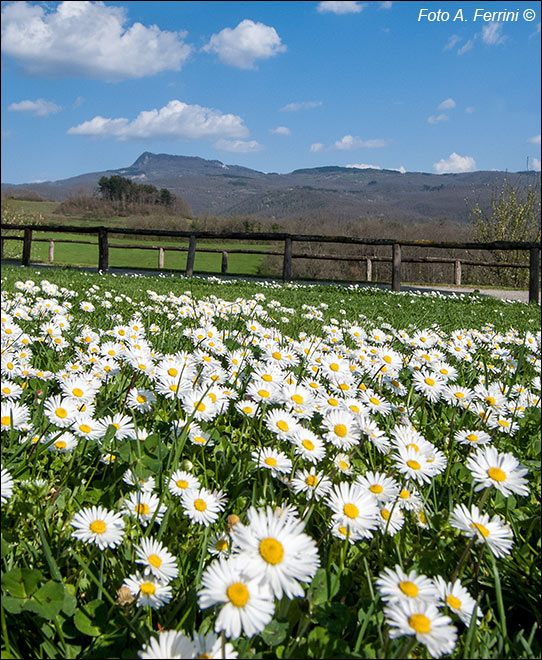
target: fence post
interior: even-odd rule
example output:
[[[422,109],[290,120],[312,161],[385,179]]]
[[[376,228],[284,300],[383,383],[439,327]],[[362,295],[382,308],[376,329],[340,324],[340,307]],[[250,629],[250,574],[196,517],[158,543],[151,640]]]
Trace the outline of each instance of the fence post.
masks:
[[[192,233],[189,238],[189,244],[187,258],[186,270],[185,275],[188,277],[192,277],[193,273],[195,257],[196,247],[196,236]]]
[[[532,247],[530,250],[529,277],[529,303],[533,303],[538,304],[539,292],[540,266],[539,247]]]
[[[371,282],[372,280],[372,259],[368,257],[367,256],[366,263],[366,278],[367,282]]]
[[[454,284],[458,286],[462,285],[461,284],[462,276],[462,267],[460,259],[455,261],[454,274]]]
[[[392,285],[391,287],[392,291],[397,291],[397,292],[401,290],[401,245],[397,243],[393,243],[392,270]]]
[[[22,260],[22,266],[29,266],[30,264],[31,255],[32,233],[32,229],[28,228],[25,228],[24,231],[23,245]]]
[[[226,251],[222,251],[221,273],[222,275],[227,274],[228,264],[228,254]]]
[[[109,269],[108,258],[109,254],[108,237],[108,233],[106,227],[100,227],[98,231],[98,247],[99,251],[98,268],[101,271],[106,271]]]
[[[292,240],[289,236],[285,240],[284,252],[283,263],[283,275],[282,277],[283,281],[290,281],[292,276]]]
[[[51,240],[49,242],[49,263],[53,263],[54,259],[54,242],[55,241]]]
[[[163,247],[159,247],[158,258],[158,267],[159,269],[163,269],[164,267],[164,249]]]

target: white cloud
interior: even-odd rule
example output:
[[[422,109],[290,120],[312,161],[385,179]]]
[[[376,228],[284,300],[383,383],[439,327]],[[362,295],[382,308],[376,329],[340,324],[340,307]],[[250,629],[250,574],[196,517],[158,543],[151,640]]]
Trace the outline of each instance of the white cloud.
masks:
[[[362,163],[364,164],[348,164],[344,167],[358,169],[374,169],[379,170],[383,169],[379,166],[370,164],[366,164]]]
[[[30,100],[25,100],[15,103],[10,104],[8,108],[9,111],[22,112],[29,112],[36,116],[44,117],[53,114],[58,113],[62,108],[53,102],[44,100],[43,98],[39,98],[34,101]]]
[[[541,144],[541,134],[538,134],[538,135],[531,137],[526,141],[529,143],[539,145]]]
[[[469,51],[473,48],[475,40],[476,37],[473,38],[468,40],[462,47],[458,49],[457,54],[461,56],[462,55]]]
[[[504,43],[506,37],[502,34],[502,30],[503,24],[498,22],[492,22],[488,24],[483,26],[481,34],[483,42],[489,45],[498,45]]]
[[[433,164],[434,169],[438,174],[470,172],[476,170],[476,164],[474,158],[470,156],[461,156],[454,152],[446,159],[442,159],[438,162]]]
[[[534,157],[530,159],[531,168],[535,171],[541,171],[541,161],[537,158]]]
[[[387,145],[387,141],[380,139],[363,140],[357,136],[345,135],[342,139],[337,141],[329,148],[332,149],[348,151],[360,148],[379,148]]]
[[[324,147],[324,144],[316,142],[318,143],[315,143],[311,144],[310,148],[310,152],[315,153],[322,151]]]
[[[214,145],[216,149],[237,153],[249,153],[261,151],[264,147],[255,140],[249,141],[219,139]]]
[[[452,98],[448,98],[440,103],[438,107],[439,110],[443,110],[455,108],[456,107],[456,103],[454,99]]]
[[[450,118],[445,113],[441,113],[437,115],[432,115],[427,118],[427,122],[432,125],[437,124],[443,121],[446,121]]]
[[[257,23],[245,18],[235,29],[225,28],[218,33],[213,35],[207,45],[203,47],[203,52],[215,52],[224,63],[243,69],[255,69],[254,61],[258,59],[266,59],[287,50],[286,46],[282,44],[281,40],[275,29],[262,23]]]
[[[192,49],[182,41],[186,33],[162,31],[155,25],[147,27],[137,22],[127,27],[126,10],[122,7],[107,6],[101,2],[68,1],[49,8],[44,4],[17,2],[6,5],[2,10],[1,41],[2,53],[16,60],[27,73],[35,76],[96,78],[111,81],[148,76],[166,70],[180,70]]]
[[[274,129],[269,130],[272,134],[290,136],[291,132],[289,128],[285,126],[278,126]]]
[[[379,2],[380,9],[391,9],[393,3],[391,2],[393,1],[383,1]]]
[[[332,13],[339,14],[360,13],[367,5],[367,3],[363,3],[356,1],[320,1],[316,10],[320,13]]]
[[[449,38],[443,50],[446,51],[453,49],[462,39],[461,37],[455,34],[454,34],[449,37]]]
[[[96,137],[114,137],[120,140],[155,138],[189,139],[208,138],[242,138],[248,136],[248,131],[241,117],[231,114],[224,114],[218,110],[208,108],[197,105],[189,105],[177,100],[172,100],[164,107],[141,112],[133,121],[123,118],[110,119],[98,116],[68,130],[68,134]]]
[[[473,106],[469,106],[465,108],[465,112],[468,114],[471,114],[475,112],[475,108]]]
[[[322,105],[322,101],[306,101],[304,102],[293,102],[286,105],[281,108],[280,107],[280,111],[295,112],[302,110],[311,109],[318,107]]]

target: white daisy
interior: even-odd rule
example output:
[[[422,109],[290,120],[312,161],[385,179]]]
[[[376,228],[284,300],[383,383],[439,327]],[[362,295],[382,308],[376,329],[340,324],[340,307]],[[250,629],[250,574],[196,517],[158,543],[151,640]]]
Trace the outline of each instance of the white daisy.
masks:
[[[141,564],[145,567],[144,572],[147,574],[151,574],[165,583],[167,583],[178,576],[178,569],[176,560],[161,543],[152,538],[141,538],[140,545],[134,547],[137,557],[135,562]]]
[[[71,524],[75,529],[72,536],[86,543],[94,543],[100,550],[104,550],[107,546],[113,548],[121,543],[124,533],[124,521],[121,514],[109,511],[102,507],[93,506],[90,508],[85,508],[74,515]]]
[[[490,520],[490,515],[480,512],[477,506],[472,505],[470,511],[463,503],[455,506],[450,516],[450,524],[464,533],[469,537],[474,537],[477,543],[486,543],[493,554],[498,558],[510,553],[513,543],[513,533],[511,527],[496,515]]]
[[[244,570],[244,560],[240,557],[233,557],[226,560],[220,558],[214,561],[207,567],[202,576],[202,588],[198,593],[198,603],[200,608],[204,609],[216,605],[222,605],[220,612],[215,623],[215,632],[219,633],[223,630],[228,638],[237,639],[243,631],[248,638],[262,631],[271,620],[274,612],[274,601],[270,590],[266,583],[262,582],[259,576],[249,578]]]
[[[123,586],[129,589],[132,596],[137,596],[136,605],[138,607],[150,606],[153,609],[158,609],[169,602],[172,597],[171,587],[160,580],[151,575],[142,575],[138,572],[127,577],[123,582]]]
[[[512,453],[499,453],[494,446],[489,446],[482,449],[467,459],[466,466],[472,472],[473,478],[476,483],[475,492],[487,487],[494,487],[506,497],[513,493],[524,496],[529,496],[528,482],[524,477],[528,470],[520,467],[519,462]]]
[[[235,552],[241,554],[248,575],[263,577],[268,583],[276,598],[280,599],[284,593],[289,598],[305,595],[300,582],[310,582],[320,564],[316,544],[313,539],[303,532],[304,523],[298,519],[282,515],[270,507],[260,510],[251,507],[247,513],[249,525],[237,524],[232,531],[232,537]]]
[[[470,625],[476,602],[458,579],[453,583],[447,583],[441,576],[437,576],[433,579],[442,603],[447,606],[450,610],[460,618],[467,627]],[[476,614],[477,618],[482,618],[483,614],[479,607]],[[477,621],[478,626],[481,623]]]
[[[412,601],[417,604],[426,603],[431,603],[436,604],[438,596],[437,590],[432,580],[424,575],[419,575],[414,569],[407,573],[397,565],[393,569],[387,568],[379,575],[377,581],[377,586],[384,601],[396,602],[399,601]]]
[[[221,504],[215,493],[204,488],[194,489],[186,489],[181,496],[184,512],[191,520],[197,524],[208,526],[217,520],[221,509]]]

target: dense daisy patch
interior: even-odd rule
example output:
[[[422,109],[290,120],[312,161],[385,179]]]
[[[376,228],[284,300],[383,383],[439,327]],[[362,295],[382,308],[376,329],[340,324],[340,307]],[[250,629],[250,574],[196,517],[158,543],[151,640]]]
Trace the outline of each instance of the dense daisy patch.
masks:
[[[261,291],[245,297],[210,295],[142,290],[132,297],[116,290],[113,279],[72,289],[47,280],[18,282],[3,290],[1,318],[2,546],[3,648],[7,657],[237,658],[368,657],[537,657],[540,578],[540,329],[499,331],[490,319],[479,326],[446,330],[437,323],[395,327],[392,314],[378,322],[324,304],[287,306]]]

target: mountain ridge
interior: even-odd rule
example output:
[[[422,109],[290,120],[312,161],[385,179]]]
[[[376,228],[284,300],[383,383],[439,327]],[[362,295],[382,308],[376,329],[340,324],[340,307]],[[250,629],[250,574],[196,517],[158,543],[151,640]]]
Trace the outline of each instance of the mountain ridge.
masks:
[[[407,222],[440,219],[461,222],[468,220],[467,206],[477,203],[489,209],[492,193],[506,181],[516,186],[524,186],[537,182],[541,173],[529,171],[513,173],[498,171],[440,174],[368,168],[343,167],[334,165],[297,169],[285,174],[267,173],[245,167],[197,157],[169,154],[155,154],[146,150],[131,165],[122,168],[86,173],[55,181],[23,184],[2,184],[2,193],[9,195],[31,191],[46,199],[60,201],[74,195],[96,193],[98,180],[103,176],[118,175],[169,190],[187,201],[196,215],[224,217],[239,215],[283,219],[321,219],[332,218],[348,221],[372,218]]]

